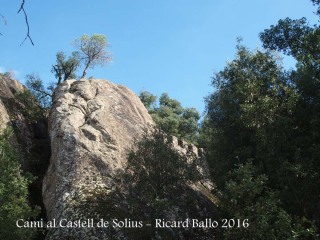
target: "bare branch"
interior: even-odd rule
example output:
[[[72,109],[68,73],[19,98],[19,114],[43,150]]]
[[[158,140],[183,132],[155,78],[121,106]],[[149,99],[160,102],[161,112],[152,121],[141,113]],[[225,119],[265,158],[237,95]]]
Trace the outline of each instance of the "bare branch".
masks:
[[[0,13],[0,17],[3,19],[4,25],[7,25],[7,21],[5,17],[1,14]]]
[[[4,25],[7,25],[7,22],[5,17],[0,13],[0,17],[3,19]],[[0,35],[4,35],[1,33],[0,31]]]
[[[22,2],[19,11],[18,9],[18,14],[22,11],[24,14],[27,27],[27,33],[25,38],[20,45],[21,46],[28,38],[33,46],[34,46],[33,40],[32,39],[30,35],[30,29],[29,25],[28,18],[27,14],[24,8],[25,0],[22,0]]]

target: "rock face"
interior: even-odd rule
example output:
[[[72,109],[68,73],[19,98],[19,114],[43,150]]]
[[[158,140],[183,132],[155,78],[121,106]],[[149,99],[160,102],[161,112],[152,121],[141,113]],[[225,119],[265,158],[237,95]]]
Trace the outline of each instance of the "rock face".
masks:
[[[26,109],[31,100],[26,88],[19,82],[4,75],[0,74],[0,132],[9,127],[13,131],[9,141],[15,147],[21,158],[21,166],[23,171],[30,173],[36,178],[29,187],[30,196],[29,200],[32,207],[36,205],[41,207],[41,213],[38,219],[45,218],[45,211],[41,196],[41,192],[42,180],[48,166],[50,155],[50,146],[46,118],[43,116],[35,118],[30,118],[30,113]]]
[[[66,226],[66,220],[71,221],[86,220],[90,217],[95,217],[94,221],[99,220],[101,216],[89,215],[98,213],[94,210],[90,211],[93,206],[103,207],[107,204],[105,212],[110,212],[116,205],[115,216],[119,216],[119,212],[125,212],[123,218],[127,218],[128,205],[125,198],[126,192],[123,183],[119,184],[119,178],[126,165],[128,151],[132,148],[134,140],[142,136],[145,130],[149,130],[154,124],[152,119],[138,97],[128,88],[103,80],[89,80],[83,81],[69,80],[59,85],[55,92],[52,109],[47,123],[46,115],[42,115],[35,118],[33,112],[27,107],[30,102],[30,96],[23,85],[16,81],[0,75],[0,131],[9,126],[13,129],[12,142],[21,154],[21,163],[24,171],[31,172],[37,178],[30,187],[31,205],[37,205],[42,207],[42,212],[38,219],[56,220],[57,228],[49,228],[45,239],[131,239],[120,231],[110,233],[110,229],[106,228],[83,227],[79,228],[71,222],[71,227],[58,227],[61,219]],[[185,154],[190,151],[200,158],[203,158],[203,151],[172,136],[172,145],[180,154]],[[193,190],[209,199],[211,182],[204,178],[203,180],[189,185]],[[199,166],[203,175],[207,175],[205,161],[203,166]],[[98,196],[103,196],[102,205],[96,200],[102,201]],[[49,139],[47,125],[49,125],[50,138]],[[42,200],[40,194],[42,185]],[[110,201],[110,196],[116,196]],[[48,160],[51,155],[49,167]]]
[[[7,125],[7,124],[10,120],[7,110],[2,100],[0,100],[0,117],[1,115],[0,124],[0,131],[2,131]]]
[[[152,119],[138,97],[127,88],[104,80],[89,80],[83,81],[67,80],[56,89],[52,108],[49,118],[49,128],[51,140],[51,148],[52,154],[49,167],[43,183],[43,197],[47,212],[48,220],[54,219],[73,218],[77,219],[81,218],[81,213],[77,216],[72,204],[82,202],[85,196],[92,191],[96,191],[97,187],[111,192],[114,186],[113,177],[124,165],[126,161],[126,151],[131,145],[134,139],[143,133],[144,129],[154,125]],[[59,239],[70,236],[83,239],[89,235],[94,230],[87,228],[87,233],[76,233],[61,229],[49,231],[46,239]]]
[[[6,127],[7,127],[9,122],[11,121],[10,116],[11,115],[15,115],[15,118],[19,118],[22,119],[22,116],[17,113],[17,109],[10,108],[7,103],[8,103],[8,100],[13,99],[16,92],[24,90],[24,88],[22,84],[15,80],[9,79],[10,78],[4,76],[0,76],[0,130],[2,130]]]
[[[106,207],[106,212],[115,211],[115,204],[120,211],[127,212],[121,206],[126,205],[126,199],[122,203],[123,197],[115,201],[109,198],[118,194],[122,195],[124,190],[119,188],[119,177],[126,166],[128,150],[132,148],[134,140],[142,136],[145,130],[149,130],[154,124],[146,109],[138,97],[130,90],[123,86],[117,85],[105,80],[87,80],[83,81],[69,80],[59,85],[54,94],[53,104],[49,118],[49,129],[51,141],[51,149],[52,153],[48,170],[43,181],[43,200],[46,208],[48,221],[55,220],[57,225],[62,220],[64,225],[68,224],[65,219],[72,222],[70,227],[49,228],[46,239],[50,240],[55,239],[128,239],[119,231],[110,237],[110,229],[105,229],[90,227],[77,228],[73,223],[80,220],[85,222],[89,219],[95,217],[94,221],[99,221],[100,215],[89,215],[96,214],[92,206]],[[203,152],[195,147],[173,137],[172,144],[182,155],[191,150],[198,158],[203,158]],[[205,196],[209,199],[210,180],[204,179],[204,181],[192,184],[191,188]],[[199,166],[204,175],[207,175],[205,165]],[[115,216],[120,216],[118,211]],[[96,197],[103,195],[103,198]]]
[[[5,76],[0,76],[0,132],[9,127],[14,130],[11,139],[11,143],[16,146],[17,150],[22,154],[22,158],[21,163],[24,170],[28,170],[28,164],[27,160],[29,151],[33,144],[33,140],[34,136],[32,127],[29,123],[27,118],[24,114],[22,110],[25,104],[18,98],[16,94],[20,93],[26,90],[26,89],[21,83],[16,80],[11,79]]]

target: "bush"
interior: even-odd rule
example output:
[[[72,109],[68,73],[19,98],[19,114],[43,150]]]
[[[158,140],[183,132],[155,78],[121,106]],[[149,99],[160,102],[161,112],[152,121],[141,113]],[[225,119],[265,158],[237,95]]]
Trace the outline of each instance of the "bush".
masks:
[[[23,176],[19,160],[19,155],[9,141],[11,130],[6,129],[0,137],[0,214],[0,239],[12,240],[27,239],[31,239],[35,237],[36,233],[36,228],[17,228],[16,221],[20,219],[28,220],[37,216],[38,211],[31,209],[28,203],[28,187],[31,182],[32,178]]]
[[[159,237],[163,239],[207,239],[203,236],[212,237],[212,232],[196,229],[163,229],[155,228],[154,223],[155,219],[180,220],[184,220],[188,218],[205,218],[213,215],[213,203],[207,199],[203,198],[192,189],[190,187],[191,184],[201,179],[201,175],[198,171],[198,158],[191,152],[184,154],[179,153],[173,146],[171,137],[166,134],[160,129],[155,129],[150,132],[145,134],[141,140],[135,143],[135,149],[129,152],[126,171],[122,179],[126,183],[131,183],[127,186],[128,192],[126,199],[129,205],[129,214],[136,219],[151,223],[152,227],[145,229],[146,227],[142,228],[136,239],[149,239]]]

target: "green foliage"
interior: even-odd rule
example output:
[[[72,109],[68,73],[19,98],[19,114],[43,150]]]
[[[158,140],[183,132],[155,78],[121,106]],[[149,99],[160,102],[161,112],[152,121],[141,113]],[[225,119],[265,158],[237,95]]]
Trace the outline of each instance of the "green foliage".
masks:
[[[70,79],[75,79],[76,77],[75,72],[79,66],[80,64],[79,56],[78,52],[73,52],[71,56],[67,59],[66,60],[66,55],[62,52],[61,51],[57,53],[56,58],[56,64],[52,66],[52,70],[51,68],[52,73],[54,73],[58,81],[57,84],[59,84],[63,81]]]
[[[171,99],[167,93],[163,93],[160,97],[159,101],[160,103],[160,107],[162,106],[172,110],[172,112],[178,115],[182,114],[183,109],[181,105],[177,100],[173,99]]]
[[[39,120],[47,117],[47,109],[50,104],[49,99],[46,95],[36,90],[40,89],[41,92],[44,88],[41,80],[36,74],[32,74],[27,76],[27,85],[31,89],[25,89],[15,92],[13,98],[7,98],[3,97],[2,100],[5,104],[8,109],[10,114],[11,114],[11,118],[17,118],[17,115],[22,114],[29,123],[33,123]]]
[[[299,56],[302,57],[306,55],[306,49],[305,47],[307,43],[304,39],[310,34],[311,34],[313,29],[307,25],[306,18],[302,18],[298,20],[294,20],[287,18],[283,20],[279,20],[277,25],[273,25],[268,29],[264,30],[264,32],[260,33],[260,37],[263,43],[264,48],[268,48],[274,50],[282,51],[287,54],[297,57]],[[309,49],[312,49],[311,45]]]
[[[147,109],[149,111],[150,111],[156,107],[156,103],[157,97],[154,95],[146,91],[144,91],[140,93],[139,97],[141,101]]]
[[[319,7],[320,3],[320,0],[311,0],[314,6],[317,6],[318,4],[318,8],[316,13],[318,14],[316,15],[320,15],[320,5]]]
[[[197,218],[207,216],[212,216],[212,201],[201,202],[200,197],[193,190],[188,187],[189,183],[194,182],[201,179],[201,174],[197,171],[198,160],[196,156],[190,152],[185,155],[178,153],[171,144],[172,138],[159,129],[154,129],[153,131],[145,134],[141,141],[136,142],[133,150],[129,152],[127,165],[124,175],[121,176],[122,181],[126,183],[131,182],[127,187],[127,193],[126,199],[129,205],[129,212],[132,217],[148,222],[157,219],[168,219],[168,216],[174,216],[174,219],[183,220],[187,218]],[[157,236],[163,239],[179,239],[183,230],[187,236],[196,239],[197,234],[201,234],[201,229],[197,231],[182,229],[158,229],[153,226],[150,230],[142,229],[134,229],[134,231],[140,231],[140,235],[133,239],[152,239]],[[211,233],[207,232],[208,238]]]
[[[107,47],[107,39],[105,35],[101,34],[94,34],[90,37],[89,35],[84,35],[78,39],[77,38],[74,42],[74,46],[78,49],[79,58],[80,60],[84,65],[85,66],[81,79],[86,77],[87,70],[90,66],[92,68],[98,65],[103,65],[111,61],[112,59],[111,54],[105,50]]]
[[[14,94],[14,97],[6,97],[2,96],[1,99],[4,104],[8,110],[9,115],[11,120],[15,121],[16,120],[21,120],[21,114],[27,123],[34,123],[41,119],[47,118],[47,107],[48,103],[46,98],[42,98],[40,94],[35,96],[32,92],[25,88],[20,89],[22,90],[17,90],[12,89],[12,93]],[[33,79],[32,84],[37,88],[42,86],[42,82],[37,80],[36,75],[29,75]],[[30,86],[31,82],[27,81],[28,86]],[[10,81],[10,79],[6,79],[6,81]]]
[[[263,174],[259,175],[254,166],[250,163],[240,164],[231,174],[230,179],[227,183],[223,193],[222,192],[221,206],[224,211],[224,217],[228,218],[241,219],[242,223],[246,218],[247,220],[249,227],[238,227],[226,229],[224,232],[224,239],[244,239],[262,239],[314,239],[316,232],[314,227],[309,223],[309,227],[302,228],[293,224],[291,216],[283,209],[277,193],[271,191],[267,186],[267,176]]]
[[[155,96],[148,92],[144,91],[139,96],[142,102],[145,106],[151,115],[157,126],[167,133],[178,137],[190,142],[194,143],[197,141],[198,127],[198,121],[201,117],[195,108],[183,108],[180,103],[180,102],[174,99],[171,99],[167,93],[162,94],[159,99],[159,107],[156,106],[156,96]]]
[[[320,59],[319,50],[320,30],[318,25],[310,26],[305,17],[297,20],[293,20],[289,18],[283,20],[279,20],[277,25],[273,25],[268,29],[264,30],[260,35],[264,47],[282,52],[285,54],[293,56],[297,61],[297,65],[298,71],[315,69],[319,70],[319,63]],[[313,3],[319,5],[319,0],[312,0]]]
[[[249,229],[241,229],[226,232],[226,239],[316,239],[313,225],[310,220],[319,219],[319,214],[316,207],[319,201],[320,167],[319,160],[319,125],[319,91],[315,90],[319,88],[316,59],[306,58],[303,49],[294,49],[290,44],[305,28],[297,33],[293,33],[290,41],[274,41],[287,53],[297,57],[298,62],[297,69],[290,72],[284,71],[274,53],[268,50],[251,52],[240,44],[237,47],[237,54],[235,59],[227,64],[223,70],[214,75],[212,83],[216,90],[213,94],[207,97],[207,114],[200,133],[202,144],[206,147],[214,181],[223,194],[223,199],[224,206],[230,217],[234,214],[251,219],[256,224]],[[268,31],[268,37],[281,38],[282,33],[276,26],[273,33]],[[305,222],[299,226],[303,218]],[[304,41],[308,38],[300,37]],[[295,24],[292,31],[297,28]]]
[[[238,51],[236,59],[229,63],[224,70],[216,74],[213,78],[213,86],[218,90],[207,98],[207,104],[208,120],[207,126],[212,133],[209,137],[210,147],[209,151],[210,157],[210,163],[216,169],[214,173],[216,180],[222,184],[225,182],[225,173],[233,169],[235,164],[246,162],[249,159],[254,159],[253,163],[258,165],[261,164],[266,168],[278,164],[278,159],[283,155],[282,146],[280,143],[279,134],[282,136],[282,141],[290,140],[290,134],[288,137],[285,129],[294,128],[290,124],[297,97],[296,92],[291,86],[286,74],[282,70],[275,57],[271,52],[263,52],[259,51],[252,53],[242,46],[238,46]],[[285,161],[287,156],[283,156]]]
[[[35,210],[32,210],[28,204],[28,186],[31,182],[31,178],[23,177],[19,161],[19,156],[12,145],[10,144],[9,140],[11,133],[7,128],[0,137],[0,213],[0,238],[10,240],[24,239],[27,240],[32,239],[36,234],[36,229],[28,228],[17,228],[16,223],[17,219],[23,219],[27,220],[35,217],[39,212]]]
[[[261,39],[264,45],[271,48],[292,56],[297,60],[296,69],[289,72],[292,83],[299,95],[293,114],[292,120],[295,131],[291,130],[292,138],[290,142],[292,156],[288,165],[291,174],[297,177],[290,181],[291,189],[291,193],[286,199],[288,204],[292,206],[291,212],[299,210],[299,214],[307,213],[309,217],[312,216],[318,221],[318,227],[320,227],[320,212],[316,207],[320,201],[320,190],[319,188],[320,180],[319,176],[320,168],[319,158],[320,154],[320,117],[319,113],[320,105],[320,57],[319,53],[320,49],[320,29],[318,25],[309,26],[305,19],[296,20],[287,19],[280,20],[276,26],[272,26],[261,34]],[[315,5],[319,5],[319,1],[312,1]],[[283,46],[282,42],[289,43]]]
[[[191,153],[188,155],[182,155],[177,152],[170,143],[172,140],[170,136],[168,136],[159,129],[155,129],[151,134],[145,134],[142,140],[136,143],[137,150],[129,153],[128,157],[127,172],[133,172],[133,176],[134,182],[138,185],[143,182],[140,193],[148,194],[148,195],[155,200],[159,197],[168,196],[174,191],[175,191],[187,182],[197,180],[198,175],[196,170],[197,162],[197,158]]]
[[[127,239],[137,240],[146,239],[166,239],[170,240],[177,239],[212,239],[214,234],[213,229],[157,228],[155,226],[155,219],[173,219],[182,221],[188,218],[200,219],[214,216],[214,207],[212,202],[207,198],[190,187],[190,183],[194,183],[203,178],[197,167],[199,164],[199,159],[191,152],[184,154],[180,154],[173,146],[171,142],[172,138],[159,129],[156,128],[143,134],[141,140],[136,140],[130,150],[128,151],[126,167],[115,176],[112,177],[112,185],[105,187],[98,187],[85,193],[86,199],[84,203],[77,203],[80,210],[86,212],[86,217],[91,217],[109,219],[129,219],[132,221],[143,221],[143,228],[120,228],[122,229],[111,228],[107,230],[108,237],[102,239],[119,239],[118,231]],[[149,222],[152,226],[146,226]]]
[[[39,75],[33,73],[31,74],[26,75],[26,85],[31,93],[42,108],[49,108],[51,105],[53,92],[54,90],[54,86],[50,86],[46,88],[45,87]]]
[[[22,91],[15,94],[15,100],[14,98],[15,103],[19,105],[19,109],[28,122],[31,123],[36,122],[41,119],[45,119],[46,118],[48,114],[48,110],[39,104],[39,103],[35,97],[30,91],[26,90]]]

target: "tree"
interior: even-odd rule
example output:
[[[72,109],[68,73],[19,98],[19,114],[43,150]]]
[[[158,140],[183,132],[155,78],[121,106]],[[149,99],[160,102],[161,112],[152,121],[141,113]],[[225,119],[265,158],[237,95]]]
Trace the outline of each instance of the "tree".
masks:
[[[19,160],[19,155],[10,142],[11,131],[7,128],[0,137],[0,214],[0,239],[17,240],[15,239],[27,240],[32,239],[36,234],[36,228],[17,228],[16,221],[20,219],[30,220],[38,215],[38,210],[32,210],[28,203],[28,187],[32,178],[23,176]]]
[[[61,51],[56,54],[56,64],[52,66],[51,72],[54,73],[55,77],[57,78],[57,82],[50,82],[49,86],[45,87],[42,80],[41,80],[40,76],[34,73],[26,75],[26,85],[32,94],[36,99],[42,108],[46,108],[50,107],[54,90],[58,84],[59,84],[63,81],[70,79],[76,78],[75,72],[80,65],[79,54],[78,52],[72,52],[71,56],[67,58],[65,54]]]
[[[175,150],[171,144],[172,141],[170,136],[166,134],[160,129],[156,128],[149,133],[147,131],[141,140],[135,143],[135,148],[138,150],[132,150],[128,155],[127,171],[133,173],[132,177],[137,180],[136,184],[143,183],[143,191],[148,192],[148,195],[152,196],[155,200],[163,195],[170,195],[170,192],[174,191],[189,181],[194,181],[199,180],[200,175],[197,171],[197,157],[190,152],[189,155],[182,155],[176,150]]]
[[[207,98],[207,113],[200,132],[201,142],[207,149],[209,163],[211,167],[213,178],[222,194],[222,208],[228,216],[237,215],[253,219],[253,222],[263,225],[252,226],[256,231],[252,232],[239,229],[226,232],[225,239],[263,239],[263,234],[259,236],[254,235],[268,231],[268,238],[291,239],[317,239],[313,223],[320,229],[320,212],[318,207],[320,202],[319,178],[320,166],[319,162],[320,150],[320,117],[319,113],[320,103],[320,60],[319,49],[320,30],[318,25],[310,26],[305,18],[294,20],[286,18],[262,32],[260,36],[266,51],[259,50],[252,52],[238,43],[236,58],[232,61],[221,71],[214,75],[212,84],[217,90]],[[296,59],[296,68],[286,72],[282,67],[274,50],[279,51]],[[271,219],[277,222],[281,227],[274,226],[269,230],[262,230],[268,228]],[[253,216],[250,208],[259,213]],[[319,5],[319,0],[313,0],[314,4]]]
[[[194,143],[197,141],[198,127],[198,120],[200,119],[200,115],[195,108],[183,108],[180,102],[175,99],[170,98],[168,94],[164,93],[160,96],[159,101],[159,107],[156,106],[156,96],[155,96],[148,92],[144,91],[139,96],[140,99],[145,106],[155,122],[158,126],[160,128],[168,134],[174,135],[174,136],[182,138],[187,141]]]
[[[87,195],[85,201],[77,204],[82,210],[87,206],[89,214],[85,218],[92,218],[92,216],[107,219],[123,219],[143,221],[143,228],[110,228],[107,232],[108,236],[103,239],[119,239],[119,229],[122,237],[122,238],[135,240],[146,239],[212,239],[217,229],[195,228],[160,228],[155,226],[154,219],[178,220],[210,218],[215,215],[215,210],[213,202],[208,197],[208,193],[203,194],[202,190],[194,190],[194,188],[204,177],[199,169],[200,160],[193,151],[187,150],[186,154],[181,154],[174,146],[172,137],[166,134],[158,128],[154,128],[145,131],[139,139],[134,140],[132,148],[128,149],[126,166],[117,172],[113,179],[114,183],[112,189],[98,186]]]
[[[32,95],[36,98],[36,100],[40,105],[43,108],[47,108],[51,106],[51,104],[54,88],[54,84],[46,88],[44,87],[43,82],[39,76],[39,75],[38,75],[34,73],[26,75],[26,85],[30,91]]]
[[[106,51],[107,43],[107,39],[105,35],[101,34],[94,34],[90,37],[89,35],[84,35],[80,38],[75,40],[74,43],[75,47],[79,50],[79,55],[80,61],[85,65],[81,79],[86,77],[87,71],[89,67],[93,68],[97,65],[103,65],[111,61],[112,59],[111,55],[110,53]]]
[[[181,115],[181,119],[179,125],[179,131],[181,136],[187,140],[194,143],[197,142],[199,129],[198,124],[199,118],[200,120],[200,115],[196,109],[194,108],[185,108],[182,113]]]
[[[268,172],[274,176],[275,181],[278,181],[275,174],[279,174],[278,158],[287,158],[283,149],[283,144],[287,145],[287,140],[289,143],[292,131],[286,131],[294,128],[291,121],[294,107],[297,100],[297,95],[286,74],[282,69],[275,55],[271,52],[267,52],[257,51],[253,53],[241,45],[237,45],[237,58],[229,63],[224,70],[214,75],[212,84],[218,90],[207,98],[207,104],[208,124],[205,125],[210,128],[211,133],[208,147],[210,156],[209,160],[212,165],[216,181],[222,184],[226,181],[226,177],[225,173],[233,169],[236,164],[244,163],[249,159],[254,159],[253,164],[263,164]],[[278,166],[278,171],[271,170],[276,166]],[[283,136],[279,139],[278,135]]]
[[[72,79],[76,78],[75,73],[80,64],[79,59],[78,52],[73,52],[71,56],[67,59],[66,60],[66,55],[62,52],[61,51],[56,54],[56,64],[52,66],[52,68],[51,72],[55,74],[55,76],[58,80],[57,85],[64,81],[68,79]]]
[[[141,101],[147,109],[148,111],[152,111],[156,106],[156,102],[157,98],[156,96],[146,91],[144,91],[140,93],[139,97]]]
[[[320,180],[319,176],[320,168],[319,158],[320,154],[320,116],[319,112],[320,106],[320,47],[319,43],[320,35],[320,29],[319,25],[310,26],[305,19],[294,20],[288,18],[278,21],[277,25],[273,25],[261,33],[260,37],[265,47],[282,52],[295,58],[297,62],[296,68],[288,72],[292,83],[299,95],[291,120],[295,125],[295,130],[291,141],[292,151],[295,155],[291,157],[290,162],[296,163],[290,170],[299,178],[291,182],[295,190],[293,194],[295,201],[289,201],[292,206],[291,211],[298,211],[295,209],[300,209],[299,214],[307,213],[308,217],[316,220],[318,225],[318,229],[320,229],[320,212],[318,208],[320,201],[320,190],[319,188]],[[319,0],[314,0],[313,3],[319,6]],[[303,207],[298,208],[298,204]]]
[[[319,58],[318,51],[319,46],[317,46],[317,37],[320,33],[314,29],[307,24],[306,18],[302,18],[297,20],[293,20],[289,18],[283,20],[279,20],[277,25],[273,25],[268,29],[264,30],[260,35],[260,39],[262,40],[264,48],[280,51],[284,53],[292,56],[300,61],[307,60],[307,57],[314,57]]]
[[[175,114],[179,115],[182,114],[183,110],[182,106],[181,106],[180,102],[175,99],[171,99],[167,93],[163,93],[160,97],[159,102],[161,108],[161,106],[166,107],[172,110]]]
[[[316,229],[307,221],[302,219],[298,224],[294,224],[292,218],[283,208],[280,200],[278,194],[267,187],[267,183],[268,177],[264,174],[258,174],[256,169],[250,161],[246,163],[238,165],[234,171],[230,174],[230,180],[227,182],[220,201],[221,207],[224,211],[223,218],[232,219],[241,219],[240,226],[225,229],[223,239],[239,240],[256,239],[264,240],[273,239],[316,239]],[[237,221],[236,225],[240,224]]]
[[[124,175],[121,176],[121,180],[125,185],[127,192],[126,200],[129,206],[128,212],[132,217],[146,221],[153,219],[175,219],[198,218],[206,216],[212,216],[213,212],[213,203],[210,201],[205,201],[187,185],[201,179],[201,173],[198,172],[197,167],[199,163],[197,158],[191,151],[184,155],[178,152],[173,146],[171,136],[166,134],[161,130],[156,128],[151,131],[145,133],[140,141],[135,142],[134,147],[128,154],[128,160]],[[156,238],[163,239],[180,239],[182,235],[185,237],[181,239],[206,239],[204,236],[210,237],[210,232],[203,229],[161,229],[157,228],[153,225],[150,230],[142,229],[134,229],[134,232],[139,231],[139,234],[134,233],[136,237],[129,236],[130,239],[152,239]]]
[[[311,0],[314,6],[318,5],[317,14],[318,15],[320,16],[320,0]]]
[[[237,175],[225,173],[237,171],[238,166],[245,166],[249,160],[254,169],[250,174],[258,180],[262,175],[269,180],[264,182],[266,188],[277,194],[265,195],[265,200],[252,200],[250,204],[265,208],[276,207],[275,201],[283,202],[281,207],[292,220],[290,226],[296,225],[304,219],[318,219],[316,207],[319,200],[319,165],[318,160],[319,150],[318,115],[315,109],[320,99],[315,95],[311,98],[305,99],[306,92],[299,82],[303,77],[306,81],[306,76],[297,71],[291,72],[284,71],[275,53],[269,50],[264,51],[258,50],[252,52],[238,43],[236,58],[232,61],[221,71],[214,75],[212,83],[216,91],[207,98],[207,114],[202,132],[211,133],[200,135],[206,138],[205,146],[208,154],[208,161],[217,187],[225,194],[230,190],[224,202],[234,194],[237,195],[236,190],[246,189],[251,186],[230,189],[230,185]],[[245,203],[237,200],[239,209],[246,209]],[[269,212],[261,213],[264,218],[268,218]],[[304,107],[309,104],[312,110]],[[306,60],[301,55],[301,61]],[[265,205],[260,204],[265,201]]]

